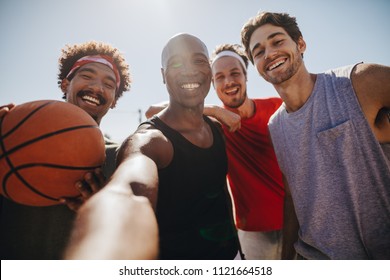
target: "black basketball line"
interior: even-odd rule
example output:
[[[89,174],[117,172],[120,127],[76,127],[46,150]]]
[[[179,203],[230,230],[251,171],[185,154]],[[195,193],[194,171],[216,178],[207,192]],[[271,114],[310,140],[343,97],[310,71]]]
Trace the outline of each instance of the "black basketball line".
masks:
[[[35,189],[26,182],[22,176],[18,173],[10,159],[8,155],[9,155],[19,149],[30,144],[41,140],[55,135],[64,133],[69,131],[86,128],[98,128],[98,126],[96,125],[83,125],[81,126],[71,127],[46,134],[36,138],[23,143],[4,153],[4,155],[0,156],[0,160],[4,156],[10,170],[9,172],[14,173],[17,177],[26,187],[35,192]],[[6,193],[5,182],[5,176],[2,183],[3,194],[4,193],[5,194]],[[48,199],[57,200],[52,198],[48,197],[47,196]],[[46,197],[46,195],[44,195],[38,192],[42,196]],[[5,151],[4,145],[2,145],[3,150]],[[7,192],[7,197],[8,197],[8,193]]]
[[[4,153],[1,157],[0,155],[0,159],[4,156],[6,156],[6,151],[4,141],[4,139],[15,131],[33,115],[40,110],[48,105],[59,101],[49,101],[47,102],[42,104],[36,108],[28,114],[17,124],[9,131],[5,134],[3,136],[2,129],[3,128],[2,126],[4,118],[4,117],[0,119],[0,145]],[[13,166],[12,165],[7,156],[7,162],[9,166]]]
[[[81,126],[76,126],[63,129],[48,133],[35,138],[29,140],[19,145],[12,148],[13,149],[7,150],[5,149],[3,141],[1,141],[1,145],[4,152],[3,155],[0,155],[0,159],[4,158],[2,157],[7,157],[8,159],[8,155],[9,155],[20,149],[33,143],[53,136],[59,134],[74,130],[86,128],[97,128],[99,129],[98,125],[79,125]]]
[[[38,107],[32,111],[26,116],[17,124],[9,131],[5,134],[0,133],[0,141],[1,141],[11,134],[16,130],[33,115],[40,110],[48,105],[53,104],[51,103],[60,102],[58,101],[50,101],[48,102],[43,104]],[[2,123],[4,118],[1,119],[0,128],[2,128]],[[0,132],[2,132],[1,130]]]
[[[58,199],[49,196],[39,191],[22,177],[18,171],[24,169],[34,167],[45,167],[58,169],[77,170],[89,170],[94,169],[99,167],[101,166],[70,166],[53,164],[43,163],[29,163],[31,164],[26,164],[15,167],[7,172],[2,183],[2,187],[3,193],[8,199],[12,200],[12,199],[8,192],[7,185],[7,181],[9,177],[13,174],[15,174],[20,181],[29,189],[36,194],[53,201],[58,201]]]
[[[58,200],[42,193],[37,190],[26,181],[17,171],[24,167],[27,168],[28,165],[38,165],[50,167],[54,168],[75,169],[84,169],[84,167],[64,166],[57,165],[51,164],[41,164],[37,163],[20,166],[17,168],[14,167],[10,159],[9,160],[9,155],[20,149],[33,143],[58,134],[65,133],[69,131],[86,128],[97,128],[99,129],[98,125],[83,125],[64,129],[45,134],[38,137],[25,142],[7,151],[5,147],[4,139],[10,135],[15,131],[22,125],[32,116],[37,112],[43,108],[58,101],[49,101],[41,105],[36,108],[26,116],[16,125],[9,131],[4,135],[2,135],[2,126],[4,118],[0,118],[0,145],[3,151],[4,151],[3,155],[0,155],[0,160],[5,156],[6,161],[10,168],[2,183],[3,194],[9,197],[6,186],[6,182],[11,174],[15,174],[18,179],[27,187],[32,191],[37,194],[42,196],[48,199],[56,201]],[[94,167],[88,167],[86,170],[99,167],[100,166]]]

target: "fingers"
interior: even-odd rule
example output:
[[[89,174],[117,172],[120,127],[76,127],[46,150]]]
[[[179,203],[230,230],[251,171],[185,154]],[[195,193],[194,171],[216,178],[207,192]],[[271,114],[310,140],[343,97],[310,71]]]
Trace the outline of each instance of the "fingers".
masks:
[[[105,184],[106,181],[103,173],[101,168],[98,168],[93,171],[94,172],[89,172],[85,174],[84,179],[84,188],[86,184],[88,187],[89,185],[89,191],[92,192],[91,194],[95,193],[101,189]]]
[[[84,176],[84,180],[76,182],[76,187],[80,192],[83,198],[87,199],[92,195],[97,192],[104,186],[106,181],[103,173],[101,168],[97,168],[92,172],[87,172]]]
[[[92,172],[88,172],[84,175],[84,179],[75,183],[75,187],[77,188],[81,195],[76,198],[61,198],[60,201],[63,204],[67,204],[68,208],[76,212],[84,202],[97,192],[104,186],[106,181],[103,173],[101,168],[97,168]]]
[[[74,211],[77,212],[79,208],[80,208],[84,201],[84,199],[80,196],[81,197],[71,198],[61,198],[60,201],[63,204],[67,205],[69,209]]]
[[[14,107],[15,107],[15,104],[11,103],[6,105],[0,106],[0,118],[1,118]]]

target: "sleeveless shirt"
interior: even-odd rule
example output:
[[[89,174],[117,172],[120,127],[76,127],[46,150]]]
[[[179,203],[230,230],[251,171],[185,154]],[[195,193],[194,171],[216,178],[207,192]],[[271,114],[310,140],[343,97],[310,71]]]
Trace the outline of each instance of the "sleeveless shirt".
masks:
[[[352,86],[350,76],[354,66],[348,66],[318,74],[312,94],[302,108],[295,112],[287,113],[284,103],[270,120],[269,127],[279,165],[289,184],[300,227],[298,241],[295,245],[297,253],[308,259],[390,259],[390,166],[388,161],[390,154],[386,154],[375,137],[362,111]]]
[[[164,134],[172,144],[174,151],[173,159],[168,166],[158,171],[159,179],[158,197],[156,215],[159,226],[160,244],[160,259],[233,259],[238,252],[236,231],[232,220],[230,199],[226,187],[227,160],[224,142],[221,134],[208,117],[203,117],[211,128],[213,136],[213,144],[208,148],[201,148],[193,144],[178,132],[168,126],[155,116],[147,121]]]

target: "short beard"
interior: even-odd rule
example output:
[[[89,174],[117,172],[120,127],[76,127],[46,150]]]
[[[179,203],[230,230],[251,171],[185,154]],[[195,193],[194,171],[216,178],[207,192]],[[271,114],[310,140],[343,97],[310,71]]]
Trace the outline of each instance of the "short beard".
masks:
[[[224,104],[225,106],[230,108],[232,109],[236,109],[240,107],[245,101],[247,97],[247,92],[245,91],[243,95],[238,99],[232,99],[234,100],[228,103],[230,104]]]
[[[293,62],[292,66],[288,68],[286,72],[283,73],[283,74],[276,77],[271,77],[265,74],[261,74],[261,75],[265,80],[273,85],[278,85],[288,80],[297,73],[298,69],[299,69],[303,62],[303,59],[297,48],[296,56],[297,54],[298,59],[297,59]]]

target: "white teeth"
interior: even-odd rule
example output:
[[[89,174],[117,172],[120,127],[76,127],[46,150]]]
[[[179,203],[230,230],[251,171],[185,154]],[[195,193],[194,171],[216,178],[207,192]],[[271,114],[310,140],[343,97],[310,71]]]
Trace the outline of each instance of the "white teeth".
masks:
[[[190,90],[198,88],[200,85],[199,83],[186,83],[188,84],[183,84],[182,83],[181,88],[185,89],[189,89]]]
[[[228,90],[225,91],[227,95],[228,94],[234,94],[238,91],[238,87],[235,87],[235,88]]]
[[[272,70],[278,66],[284,63],[285,61],[286,60],[281,60],[283,61],[280,61],[274,64],[269,67],[269,70]]]
[[[84,95],[82,98],[83,100],[88,101],[94,103],[98,105],[100,105],[100,103],[99,99],[92,97],[93,96]]]

